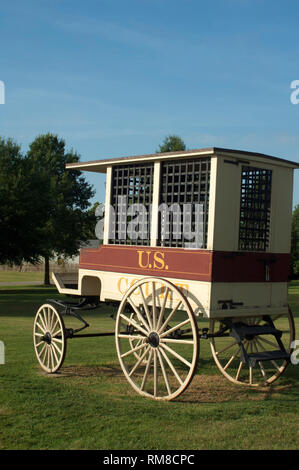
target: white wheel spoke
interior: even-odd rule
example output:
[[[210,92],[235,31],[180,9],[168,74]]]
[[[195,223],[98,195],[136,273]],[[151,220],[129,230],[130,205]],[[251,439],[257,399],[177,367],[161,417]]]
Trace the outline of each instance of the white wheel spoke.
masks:
[[[182,385],[183,383],[182,379],[180,377],[177,372],[172,363],[166,354],[161,347],[160,351],[162,355],[172,371],[174,375],[180,384]]]
[[[237,354],[232,355],[231,357],[224,367],[224,370],[226,370],[234,359],[235,359],[236,355]]]
[[[152,321],[150,317],[150,313],[147,305],[146,302],[142,288],[142,286],[139,286],[139,290],[142,298],[143,305],[145,312],[147,318],[148,324],[150,327],[151,330],[153,328],[152,323]]]
[[[55,350],[55,346],[54,348],[53,346],[52,351],[54,355],[56,360],[56,365],[59,361]]]
[[[132,319],[131,319],[127,317],[123,314],[120,314],[120,317],[124,320],[129,324],[133,325],[133,326],[147,337],[148,336],[148,332],[145,330]]]
[[[135,345],[135,347],[137,347],[141,344],[143,344],[141,343],[145,341],[140,340],[139,339]],[[133,343],[132,342],[132,344],[133,344]]]
[[[276,344],[264,338],[263,339],[260,335],[259,340],[262,341],[264,343],[265,343],[272,346],[272,347],[277,348],[278,348],[278,344]]]
[[[54,343],[56,342],[52,342],[53,347],[56,349],[60,356],[62,352],[62,349],[58,349],[60,348]]]
[[[282,370],[281,369],[278,365],[274,360],[271,360],[271,362],[278,371]],[[267,351],[258,339],[257,342],[263,351],[267,352]],[[260,340],[263,338],[259,338]]]
[[[155,286],[155,282],[152,282],[152,302],[153,320],[153,327],[154,331],[156,328],[156,324],[157,320],[156,315],[157,315],[156,302],[156,295]],[[154,353],[154,362],[155,360],[156,355]]]
[[[179,360],[190,368],[191,368],[192,364],[175,351],[166,345],[162,343],[161,344],[162,348],[163,348]]]
[[[117,334],[118,338],[125,338],[135,340],[142,340],[146,339],[146,336],[137,335],[127,334]]]
[[[160,342],[165,343],[172,343],[183,344],[187,344],[194,345],[194,341],[192,340],[176,339],[172,338],[168,338],[162,337],[164,338],[160,339]]]
[[[62,331],[63,330],[59,329],[54,332],[56,333],[51,334],[52,339],[56,338],[59,334],[61,338],[62,334]]]
[[[47,356],[47,366],[49,370],[50,356],[49,347],[47,344],[47,354],[46,352]]]
[[[43,361],[45,361],[47,354],[47,343],[45,343],[45,347],[44,349],[43,347],[44,351]]]
[[[225,347],[221,350],[216,352],[216,355],[218,355],[226,351],[237,344],[239,343],[237,341],[233,341],[233,342],[229,344],[229,345]]]
[[[38,353],[40,357],[41,357],[43,353],[46,348],[46,343],[44,343],[44,345],[40,352]]]
[[[149,357],[148,360],[145,371],[142,382],[141,387],[141,391],[143,391],[147,380],[148,374],[152,359],[153,351],[153,349],[150,349]]]
[[[147,343],[145,343],[143,344],[132,349],[131,349],[125,353],[124,353],[120,356],[123,358],[128,356],[133,353],[142,349],[147,346]]]
[[[47,314],[47,322],[48,330],[51,331],[51,316],[49,306],[47,310],[48,311]]]
[[[45,308],[43,311],[43,317],[46,330],[49,331],[49,328],[47,320],[47,312]]]
[[[58,317],[55,322],[54,327],[53,325],[50,332],[53,337],[53,333],[55,332],[55,327],[56,329],[57,324],[59,324],[59,322]]]
[[[37,321],[36,324],[36,325],[39,327],[40,331],[41,329],[44,334],[40,336],[44,336],[45,332],[46,334],[46,330],[44,330],[44,327],[43,329]],[[36,335],[39,333],[35,333]]]
[[[140,323],[144,325],[147,331],[149,331],[150,328],[148,324],[145,319],[144,319],[139,311],[137,306],[136,306],[132,300],[133,299],[128,298],[128,301],[132,307],[135,312]]]
[[[239,365],[235,379],[238,380],[243,366],[243,362],[241,360],[239,364]]]
[[[259,361],[258,362],[259,366],[262,374],[265,380],[267,379],[265,370],[262,363]]]
[[[169,287],[166,288],[166,293],[165,293],[162,306],[160,312],[158,320],[156,327],[157,330],[159,331],[163,317],[166,305],[169,292]]]
[[[160,338],[162,338],[168,335],[189,323],[190,323],[190,319],[189,318],[184,321],[171,328],[160,335]]]
[[[52,313],[49,327],[50,329],[50,334],[53,330],[53,324],[55,320],[55,317]]]
[[[50,347],[49,350],[50,348],[50,355],[51,367],[52,371],[54,369],[54,365],[53,352],[53,348]]]
[[[136,363],[134,367],[133,367],[128,375],[131,376],[135,371],[143,360],[150,348],[151,347],[147,345],[147,348],[139,359]]]
[[[281,369],[281,367],[279,367],[279,365],[275,362],[277,361],[271,360],[271,362],[278,371],[282,370]]]
[[[61,344],[63,344],[63,341],[60,339],[53,337],[52,336],[52,341],[57,342]]]
[[[263,377],[266,381],[266,374],[265,370],[261,361],[258,361],[258,364],[262,374]],[[256,339],[254,343],[254,347],[256,351],[257,354],[259,351],[257,345],[258,344],[257,339]]]
[[[157,358],[157,352],[155,348],[154,350],[154,397],[157,397],[158,391],[158,375]]]
[[[164,332],[163,331],[166,327],[169,322],[180,306],[182,302],[181,299],[177,304],[176,306],[171,312],[165,321],[162,326],[158,331],[160,333]]]
[[[36,323],[43,332],[46,332],[47,330],[47,329],[43,320],[42,316],[40,314],[39,317],[41,323],[43,327],[42,328],[38,322],[36,322]]]
[[[171,394],[171,390],[167,375],[165,367],[163,361],[163,359],[159,350],[160,349],[157,349],[157,353],[159,361],[162,371],[163,375],[167,390],[169,395]]]
[[[251,365],[249,368],[249,384],[252,384],[253,376],[253,369]]]

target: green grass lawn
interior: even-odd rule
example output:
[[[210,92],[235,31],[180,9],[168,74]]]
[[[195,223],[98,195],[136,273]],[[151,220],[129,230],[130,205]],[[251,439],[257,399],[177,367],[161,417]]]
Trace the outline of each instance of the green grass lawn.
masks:
[[[22,282],[39,281],[43,282],[44,275],[43,272],[29,272],[7,271],[0,271],[0,283],[9,282],[7,283],[16,282]]]
[[[231,384],[219,372],[212,358],[208,340],[201,340],[198,372],[186,392],[172,402],[156,402],[137,395],[126,381],[118,362],[113,337],[74,339],[68,341],[66,359],[59,374],[49,375],[42,372],[35,358],[32,341],[33,318],[38,307],[50,297],[60,298],[56,290],[51,288],[24,286],[0,289],[0,339],[5,343],[6,363],[0,366],[0,449],[144,449],[148,450],[229,449],[299,449],[298,427],[299,409],[299,366],[290,365],[277,382],[267,389],[259,391]],[[91,325],[89,332],[114,331],[114,320],[110,318],[114,308],[102,304],[99,310],[87,313],[84,317]],[[295,315],[296,325],[299,332],[299,282],[292,282],[289,292],[289,301]]]

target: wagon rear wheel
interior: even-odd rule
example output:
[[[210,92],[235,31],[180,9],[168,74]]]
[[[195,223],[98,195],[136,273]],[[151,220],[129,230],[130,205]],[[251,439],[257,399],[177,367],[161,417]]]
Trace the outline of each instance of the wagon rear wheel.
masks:
[[[186,297],[177,286],[166,280],[158,278],[145,278],[137,282],[127,291],[122,300],[117,314],[115,335],[117,354],[123,371],[126,378],[135,391],[144,396],[159,400],[171,400],[181,394],[189,385],[196,370],[198,359],[199,350],[198,331],[196,321],[192,310]]]
[[[286,369],[289,362],[284,359],[278,359],[266,361],[257,361],[255,368],[241,361],[241,349],[236,340],[227,333],[226,336],[222,336],[211,338],[210,343],[213,357],[219,369],[224,376],[233,383],[255,387],[269,385],[275,381]],[[280,314],[271,316],[275,328],[283,332],[281,339],[286,351],[291,353],[291,343],[295,338],[295,331],[293,315],[290,309],[288,313]],[[255,336],[248,335],[242,342],[245,349],[248,354],[254,353],[263,353],[278,349],[278,346],[275,337],[271,335]],[[263,325],[263,317],[259,316],[247,317],[241,320],[248,325]],[[215,333],[221,329],[222,324],[221,320],[212,319],[210,323],[210,333]],[[235,321],[241,321],[238,317]]]
[[[42,369],[49,373],[54,373],[58,371],[62,365],[66,354],[66,336],[64,323],[61,314],[50,304],[44,304],[39,309],[35,317],[33,332],[33,338],[35,353],[39,363],[41,365]]]

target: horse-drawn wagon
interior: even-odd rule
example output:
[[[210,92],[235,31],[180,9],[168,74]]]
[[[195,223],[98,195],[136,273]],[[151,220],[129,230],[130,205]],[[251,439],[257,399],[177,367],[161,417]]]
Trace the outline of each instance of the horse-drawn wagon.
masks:
[[[290,361],[291,343],[295,338],[294,319],[288,304],[288,289],[293,183],[293,171],[299,164],[283,159],[256,153],[218,148],[196,150],[67,164],[67,169],[106,173],[106,198],[103,210],[104,217],[99,223],[103,228],[103,244],[97,249],[81,249],[78,274],[52,274],[59,293],[78,297],[78,302],[51,301],[41,306],[35,317],[33,337],[36,356],[42,368],[49,373],[56,372],[62,365],[69,338],[95,336],[79,333],[89,326],[81,316],[83,309],[97,308],[100,302],[118,302],[115,332],[95,335],[115,335],[116,350],[123,373],[130,384],[139,394],[156,399],[173,399],[183,392],[191,382],[198,365],[200,339],[209,339],[213,357],[219,369],[226,378],[237,384],[255,386],[270,384],[282,374]],[[77,317],[84,326],[74,330],[65,326],[67,315]],[[209,328],[200,328],[200,318],[209,320]]]

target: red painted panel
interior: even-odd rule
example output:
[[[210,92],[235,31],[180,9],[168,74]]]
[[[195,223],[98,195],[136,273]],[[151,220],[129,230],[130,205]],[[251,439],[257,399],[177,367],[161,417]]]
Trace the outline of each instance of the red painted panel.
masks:
[[[213,255],[212,281],[219,282],[263,282],[267,281],[274,282],[284,282],[288,281],[290,260],[290,255],[288,254],[245,252],[214,252]]]
[[[168,248],[133,246],[102,245],[99,249],[82,249],[80,256],[80,268],[132,274],[151,275],[163,277],[214,282],[263,282],[267,281],[276,282],[287,282],[289,274],[290,254],[282,254],[238,252],[226,252],[203,250],[191,250],[176,248]]]
[[[182,279],[191,279],[203,281],[210,281],[212,272],[212,252],[205,250],[190,250],[171,248],[158,248],[135,246],[102,245],[99,249],[82,249],[80,256],[80,263],[79,267],[83,269],[94,269],[114,272],[118,272],[147,275],[154,275]]]

